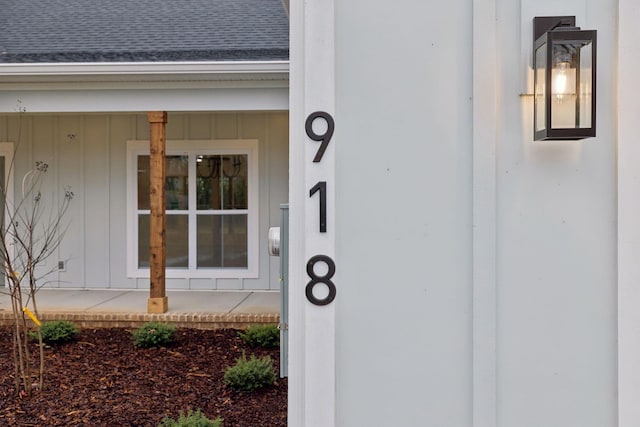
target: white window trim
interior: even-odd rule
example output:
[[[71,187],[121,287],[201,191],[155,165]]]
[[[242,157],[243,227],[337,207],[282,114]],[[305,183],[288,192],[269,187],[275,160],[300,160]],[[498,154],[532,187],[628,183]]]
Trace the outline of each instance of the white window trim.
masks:
[[[14,143],[10,142],[0,143],[0,157],[4,157],[6,159],[5,164],[5,179],[7,191],[6,200],[6,205],[10,207],[14,205],[14,189],[13,191],[14,184],[13,179],[15,167]],[[8,286],[8,282],[3,274],[0,286]],[[11,258],[13,258],[13,246],[10,246],[9,248]],[[3,228],[6,224],[2,224]],[[7,216],[5,216],[6,221]]]
[[[247,268],[166,268],[165,278],[258,278],[259,274],[259,201],[258,140],[243,139],[241,140],[180,140],[166,141],[166,155],[213,154],[248,154],[248,202],[249,206],[247,224],[248,241],[247,251],[248,263]],[[129,278],[150,278],[150,272],[148,268],[138,268],[138,231],[137,198],[137,164],[136,157],[141,154],[149,155],[149,141],[133,140],[127,142],[127,273]],[[189,227],[189,256],[196,253],[195,227]]]

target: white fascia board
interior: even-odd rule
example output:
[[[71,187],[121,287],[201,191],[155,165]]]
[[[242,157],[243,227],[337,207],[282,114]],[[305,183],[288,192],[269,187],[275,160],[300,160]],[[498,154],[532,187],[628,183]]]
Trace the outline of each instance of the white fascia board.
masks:
[[[229,61],[227,62],[191,62],[97,63],[46,63],[24,64],[0,64],[0,89],[5,90],[21,89],[20,84],[35,85],[46,85],[50,89],[63,88],[65,83],[80,84],[88,84],[97,88],[112,83],[120,85],[132,82],[139,84],[172,83],[182,85],[201,82],[253,82],[257,85],[261,82],[271,82],[275,84],[288,83],[289,73],[289,61],[259,61],[253,62]]]
[[[177,75],[200,74],[262,74],[289,73],[289,61],[253,61],[197,62],[122,62],[100,63],[18,63],[0,64],[0,76],[51,76],[130,75]]]

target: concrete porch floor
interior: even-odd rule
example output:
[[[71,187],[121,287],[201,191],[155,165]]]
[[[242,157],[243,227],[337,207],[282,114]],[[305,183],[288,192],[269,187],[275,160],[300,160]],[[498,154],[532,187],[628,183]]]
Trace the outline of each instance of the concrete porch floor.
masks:
[[[251,324],[266,323],[275,323],[279,322],[280,300],[279,291],[167,291],[168,301],[168,312],[163,314],[147,314],[148,290],[108,290],[64,289],[41,289],[36,295],[40,320],[44,321],[61,319],[73,321],[82,327],[134,327],[151,320],[164,321],[183,327],[205,328],[209,329],[226,327],[233,328],[243,328]],[[0,324],[10,324],[13,320],[10,295],[7,288],[0,288]]]

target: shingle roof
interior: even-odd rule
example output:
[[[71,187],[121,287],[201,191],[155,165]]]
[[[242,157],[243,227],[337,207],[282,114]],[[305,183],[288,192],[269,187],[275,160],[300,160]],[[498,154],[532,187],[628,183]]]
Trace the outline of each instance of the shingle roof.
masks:
[[[0,63],[55,62],[194,61],[212,60],[217,61],[259,61],[288,59],[289,24],[282,0],[0,0]]]

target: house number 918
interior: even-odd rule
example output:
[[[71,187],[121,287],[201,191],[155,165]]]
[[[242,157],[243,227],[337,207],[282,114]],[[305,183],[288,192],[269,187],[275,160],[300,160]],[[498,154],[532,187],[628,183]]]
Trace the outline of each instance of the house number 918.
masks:
[[[315,255],[309,259],[306,267],[307,273],[311,280],[306,284],[305,293],[308,301],[315,305],[321,306],[330,304],[335,298],[336,294],[336,287],[331,279],[334,276],[336,267],[333,259],[326,255]],[[333,135],[335,127],[335,123],[333,118],[329,113],[322,111],[317,111],[310,114],[305,121],[305,130],[308,137],[313,141],[322,142],[313,160],[314,163],[320,163]],[[327,193],[327,186],[326,181],[319,181],[310,190],[309,197],[313,197],[315,193],[319,192],[319,232],[323,233],[327,233],[327,211],[326,207]],[[320,283],[323,284],[328,288],[328,294],[323,298],[317,298],[313,293],[315,286]],[[313,129],[313,124],[316,119],[323,119],[326,123],[326,129],[322,134],[317,134]],[[314,268],[317,263],[322,263],[326,264],[328,271],[323,275],[316,274]]]

